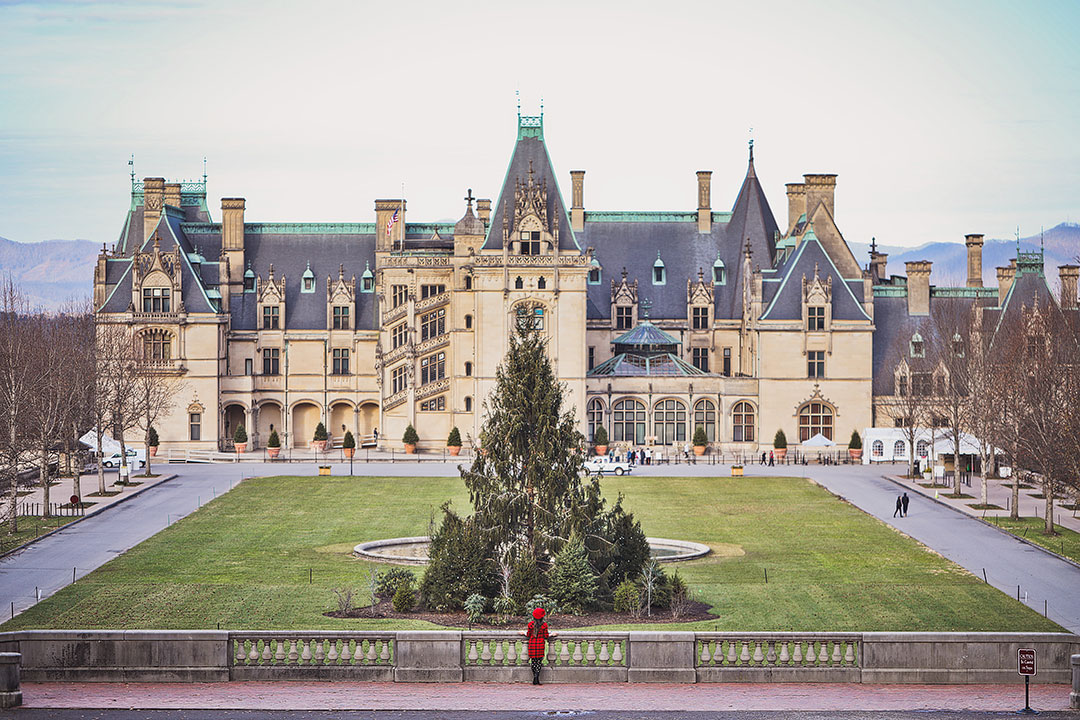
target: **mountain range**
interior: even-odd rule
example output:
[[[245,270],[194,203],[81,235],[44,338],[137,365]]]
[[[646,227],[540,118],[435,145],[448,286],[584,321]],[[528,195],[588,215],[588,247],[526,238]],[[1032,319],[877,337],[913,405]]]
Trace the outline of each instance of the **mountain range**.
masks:
[[[32,306],[53,311],[72,302],[84,302],[92,296],[93,269],[100,247],[88,240],[53,240],[30,244],[14,242],[0,236],[0,276],[9,275],[17,281]],[[889,254],[887,270],[889,274],[905,274],[905,261],[926,260],[933,262],[932,283],[936,285],[964,285],[966,278],[966,248],[963,242],[934,242],[915,247],[878,245],[878,251]],[[1036,251],[1044,247],[1047,276],[1052,285],[1056,283],[1058,265],[1080,263],[1080,223],[1062,223],[1037,236],[1020,239],[1022,251]],[[1016,240],[987,239],[983,251],[983,279],[986,286],[997,286],[996,267],[1006,265],[1015,254]],[[849,246],[861,265],[867,265],[869,244],[850,242]]]

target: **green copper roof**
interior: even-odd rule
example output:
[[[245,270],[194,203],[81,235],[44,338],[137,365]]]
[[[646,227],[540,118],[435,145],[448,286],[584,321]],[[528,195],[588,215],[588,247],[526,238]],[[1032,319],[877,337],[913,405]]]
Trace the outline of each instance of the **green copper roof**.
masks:
[[[627,348],[640,349],[644,350],[669,346],[677,346],[681,344],[679,340],[658,328],[648,321],[643,322],[614,340],[615,346],[627,346]]]
[[[706,375],[703,371],[670,353],[646,356],[629,353],[621,353],[598,366],[588,373],[589,376],[687,376]]]
[[[531,137],[543,140],[543,116],[521,116],[519,113],[518,120],[518,140]]]
[[[629,222],[640,223],[697,222],[697,211],[585,211],[585,222]],[[731,221],[732,212],[712,212],[712,221],[716,223],[725,224]]]

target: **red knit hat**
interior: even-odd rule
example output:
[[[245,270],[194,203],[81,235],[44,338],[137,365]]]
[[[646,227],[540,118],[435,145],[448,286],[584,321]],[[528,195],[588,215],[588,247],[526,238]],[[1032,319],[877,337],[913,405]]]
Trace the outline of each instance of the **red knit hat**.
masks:
[[[533,612],[533,618],[537,620],[541,620],[545,615],[545,610],[541,607],[536,607]]]

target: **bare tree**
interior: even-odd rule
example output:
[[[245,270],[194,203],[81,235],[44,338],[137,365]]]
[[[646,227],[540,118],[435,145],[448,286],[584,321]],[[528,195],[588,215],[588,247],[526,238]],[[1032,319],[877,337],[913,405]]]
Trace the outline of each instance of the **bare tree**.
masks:
[[[10,534],[18,532],[17,506],[20,472],[27,460],[25,449],[30,434],[29,411],[34,401],[34,382],[32,369],[36,360],[36,353],[30,335],[27,302],[11,278],[7,276],[0,281],[0,424],[3,428],[3,437],[0,441],[0,466],[6,494],[5,510]]]
[[[128,463],[126,437],[128,432],[138,427],[140,416],[138,405],[136,338],[130,327],[116,325],[106,335],[106,339],[110,344],[104,348],[99,370],[103,375],[107,388],[105,395],[108,400],[106,423],[112,432],[113,438],[120,443],[122,475],[126,473]]]
[[[926,341],[920,327],[914,327],[907,331],[902,331],[897,334],[889,353],[888,367],[894,368],[894,394],[885,398],[880,407],[883,414],[893,422],[894,426],[901,429],[909,447],[908,460],[909,464],[908,477],[915,477],[916,445],[921,430],[931,425],[932,417],[932,364],[928,362]]]
[[[178,378],[170,374],[170,369],[158,367],[143,358],[142,362],[133,367],[132,398],[134,402],[133,413],[136,418],[136,426],[143,431],[145,458],[145,476],[151,476],[150,429],[172,410],[175,397],[180,391],[182,383]]]
[[[969,428],[978,443],[981,475],[981,505],[988,505],[988,479],[995,463],[995,447],[1004,445],[1006,435],[1005,422],[1007,415],[1004,410],[1006,402],[1002,371],[993,359],[982,329],[983,319],[981,309],[975,304],[968,316],[968,342],[963,350],[967,355],[968,415]]]
[[[932,377],[932,420],[940,419],[947,438],[953,443],[953,494],[961,494],[961,440],[970,428],[970,322],[966,310],[959,303],[942,303],[935,307],[927,340],[929,345],[928,356],[933,364]]]

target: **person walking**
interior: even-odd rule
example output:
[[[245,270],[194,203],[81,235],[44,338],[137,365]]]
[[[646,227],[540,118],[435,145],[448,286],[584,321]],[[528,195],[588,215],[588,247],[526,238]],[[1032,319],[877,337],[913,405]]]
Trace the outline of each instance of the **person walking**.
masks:
[[[650,447],[645,450],[645,465],[652,465],[652,448]]]
[[[538,607],[533,610],[533,619],[529,622],[525,631],[519,633],[527,637],[527,650],[533,674],[533,685],[540,685],[540,675],[545,654],[546,640],[557,637],[557,634],[549,632],[547,623],[543,621],[545,614],[544,608]]]
[[[893,517],[895,518],[899,514],[903,513],[903,501],[901,496],[898,496],[896,500],[895,508]]]
[[[768,460],[768,464],[769,466],[773,466],[775,465],[774,456],[774,452],[770,450]]]
[[[902,517],[906,517],[908,513],[909,499],[908,493],[904,492],[901,498],[902,504]]]

